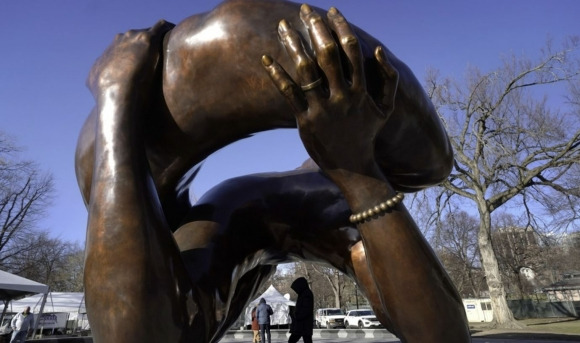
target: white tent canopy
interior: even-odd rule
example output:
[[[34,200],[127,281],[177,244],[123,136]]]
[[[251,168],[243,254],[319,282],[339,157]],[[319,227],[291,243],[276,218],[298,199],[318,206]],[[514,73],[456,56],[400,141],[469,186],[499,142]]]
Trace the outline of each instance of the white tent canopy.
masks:
[[[291,323],[290,314],[290,306],[295,306],[295,302],[290,300],[284,296],[271,284],[270,287],[261,295],[251,302],[246,309],[244,324],[247,325],[251,325],[251,310],[256,306],[257,306],[261,298],[264,298],[268,304],[272,307],[274,313],[271,317],[271,325],[283,325]]]
[[[41,293],[45,295],[48,291],[48,286],[22,277],[0,270],[0,300],[6,302],[15,299],[20,299],[29,295]]]
[[[69,321],[74,321],[74,329],[79,329],[84,330],[89,329],[89,325],[84,300],[84,293],[80,292],[49,292],[46,296],[43,307],[44,295],[39,294],[18,300],[12,301],[7,307],[7,312],[18,312],[27,307],[30,307],[33,313],[38,313],[35,317],[39,318],[40,323],[39,326],[45,329],[50,327],[57,328],[61,328],[67,326]]]
[[[48,286],[28,279],[0,270],[0,299],[4,304],[4,308],[1,317],[1,321],[3,321],[7,310],[8,304],[11,300],[20,299],[32,294],[39,294],[40,299],[45,299],[49,289]],[[39,321],[35,318],[34,328],[35,332]],[[41,315],[44,303],[42,301],[39,312]]]
[[[67,312],[73,314],[79,313],[84,314],[86,311],[84,301],[84,293],[80,292],[49,292],[47,298],[44,308],[44,312]],[[19,300],[12,301],[9,308],[13,312],[19,311],[28,306],[31,308],[32,312],[38,312],[42,301],[42,295],[39,294]]]

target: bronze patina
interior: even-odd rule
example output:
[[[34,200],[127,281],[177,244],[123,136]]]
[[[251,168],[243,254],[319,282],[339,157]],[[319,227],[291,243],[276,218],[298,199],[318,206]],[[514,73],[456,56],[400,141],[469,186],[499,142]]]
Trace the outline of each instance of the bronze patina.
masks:
[[[347,22],[334,7],[321,17],[323,10],[284,1],[240,0],[223,3],[210,12],[193,16],[176,25],[161,21],[151,28],[120,34],[93,66],[87,83],[97,101],[80,134],[76,155],[77,179],[89,212],[85,269],[86,304],[95,342],[217,342],[280,263],[302,260],[327,263],[351,277],[366,295],[381,322],[405,342],[467,342],[469,335],[462,303],[447,275],[396,194],[415,191],[444,180],[452,165],[452,150],[433,106],[409,68],[373,37]],[[288,172],[251,175],[225,181],[208,192],[194,206],[189,204],[187,191],[200,163],[219,148],[260,131],[297,126],[305,147],[317,166]],[[348,218],[354,213],[362,214],[353,223]]]

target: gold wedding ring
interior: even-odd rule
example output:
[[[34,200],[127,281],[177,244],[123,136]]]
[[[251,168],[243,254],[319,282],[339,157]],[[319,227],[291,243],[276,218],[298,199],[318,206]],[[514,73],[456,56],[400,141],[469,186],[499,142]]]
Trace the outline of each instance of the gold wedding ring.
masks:
[[[322,78],[319,78],[311,83],[304,85],[301,86],[302,91],[306,92],[318,86],[322,83]]]

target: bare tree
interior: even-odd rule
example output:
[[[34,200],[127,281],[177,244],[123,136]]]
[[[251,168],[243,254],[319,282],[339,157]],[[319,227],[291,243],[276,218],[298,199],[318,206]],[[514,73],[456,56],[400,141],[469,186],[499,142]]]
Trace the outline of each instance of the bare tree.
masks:
[[[280,293],[284,294],[297,295],[290,287],[293,281],[297,278],[295,272],[294,263],[287,263],[282,265],[278,265],[276,271],[269,280],[269,285],[267,282],[259,291],[259,293],[265,291],[271,283]]]
[[[561,51],[553,51],[550,42],[541,52],[541,57],[535,61],[521,57],[506,58],[498,70],[485,74],[476,68],[468,70],[465,82],[460,83],[439,77],[436,72],[430,72],[426,81],[426,87],[449,133],[455,153],[454,169],[448,180],[443,183],[438,200],[439,209],[444,212],[448,203],[459,200],[464,207],[470,204],[479,218],[478,244],[492,303],[495,324],[503,327],[518,326],[508,306],[497,259],[492,243],[492,213],[510,202],[513,211],[521,211],[526,217],[525,227],[562,227],[578,222],[578,200],[579,194],[577,170],[580,159],[580,128],[579,79],[578,38],[570,38]],[[546,92],[556,93],[567,91],[568,102],[558,102],[556,111]]]
[[[19,151],[5,135],[0,132],[0,267],[11,272],[19,273],[23,271],[20,266],[16,263],[23,254],[36,250],[39,242],[30,238],[36,235],[36,223],[50,202],[53,189],[53,183],[52,176],[48,174],[41,174],[37,166],[33,162],[20,160],[15,157]]]
[[[57,275],[54,279],[59,280],[60,284],[59,291],[68,292],[82,292],[84,289],[83,281],[84,267],[84,257],[85,253],[84,248],[76,244],[70,244],[69,242],[67,252],[64,256],[64,260],[62,263],[62,267]]]
[[[319,264],[307,262],[298,262],[294,263],[285,264],[283,268],[278,268],[276,272],[269,281],[282,293],[289,293],[291,296],[295,294],[290,288],[291,283],[298,277],[303,276],[307,279],[314,294],[315,304],[315,308],[335,307],[345,309],[350,309],[362,307],[367,308],[371,307],[368,300],[360,290],[354,281],[345,275],[332,268]],[[332,281],[333,285],[329,286]]]
[[[546,272],[546,283],[549,284],[553,283],[562,279],[564,273],[576,270],[578,270],[580,263],[580,231],[551,236],[544,253],[546,259],[546,263],[550,268]]]
[[[535,291],[541,288],[540,281],[545,273],[547,266],[546,254],[548,249],[548,239],[544,237],[531,227],[523,227],[519,226],[519,222],[526,222],[526,220],[517,218],[512,214],[508,213],[503,213],[498,216],[492,229],[492,237],[494,249],[496,254],[506,289],[510,293],[520,298],[528,297]]]
[[[354,285],[351,279],[337,270],[333,268],[323,264],[308,262],[298,262],[293,264],[292,271],[288,273],[292,279],[302,276],[307,279],[314,294],[315,308],[329,307],[344,308],[347,302],[354,302],[355,293],[354,289]],[[367,302],[360,294],[360,303]]]
[[[325,276],[315,270],[313,263],[307,262],[298,262],[294,264],[294,273],[296,278],[302,276],[307,279],[310,287],[314,295],[314,304],[315,308],[328,307],[333,307],[335,296],[332,290],[328,286],[328,282]]]
[[[79,292],[83,290],[82,277],[84,269],[84,250],[76,244],[64,241],[58,238],[50,238],[47,232],[42,232],[30,238],[34,243],[35,249],[24,251],[14,263],[20,271],[19,275],[48,285],[52,291],[69,292]]]
[[[83,250],[76,245],[54,238],[50,238],[47,231],[39,229],[36,224],[50,203],[53,191],[53,182],[51,174],[42,174],[36,164],[30,161],[23,161],[18,158],[20,151],[10,138],[0,132],[0,267],[13,273],[47,284],[55,291],[82,291],[82,278]]]
[[[465,211],[457,210],[448,212],[443,221],[438,227],[434,247],[437,254],[462,297],[479,297],[486,288],[482,283],[484,279],[481,268],[479,250],[477,244],[477,235],[478,223],[476,219]]]
[[[343,303],[342,295],[344,291],[345,283],[345,277],[342,273],[337,270],[333,268],[317,264],[311,263],[310,265],[312,269],[324,279],[327,283],[334,296],[334,307],[341,308],[341,304]]]

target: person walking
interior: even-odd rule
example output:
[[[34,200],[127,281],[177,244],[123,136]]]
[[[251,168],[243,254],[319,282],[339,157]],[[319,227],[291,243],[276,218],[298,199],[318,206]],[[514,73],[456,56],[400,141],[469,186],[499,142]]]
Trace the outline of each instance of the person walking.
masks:
[[[30,312],[30,307],[26,307],[24,311],[15,315],[11,321],[11,326],[13,330],[12,337],[9,343],[24,343],[28,335],[29,330],[32,328],[34,315]]]
[[[292,283],[291,287],[298,295],[295,309],[293,313],[292,322],[290,328],[290,336],[287,343],[296,343],[301,337],[304,343],[312,343],[314,313],[313,294],[308,285],[307,281],[304,277],[300,277]]]
[[[267,343],[271,343],[270,322],[270,317],[273,313],[271,306],[267,304],[265,299],[261,298],[257,307],[256,314],[257,319],[259,324],[260,332],[261,339],[262,343],[266,343],[266,334],[267,336]]]
[[[260,335],[260,329],[256,314],[257,308],[258,307],[254,307],[251,312],[251,320],[252,318],[251,326],[253,333],[253,339],[252,343],[256,343],[261,342]]]

